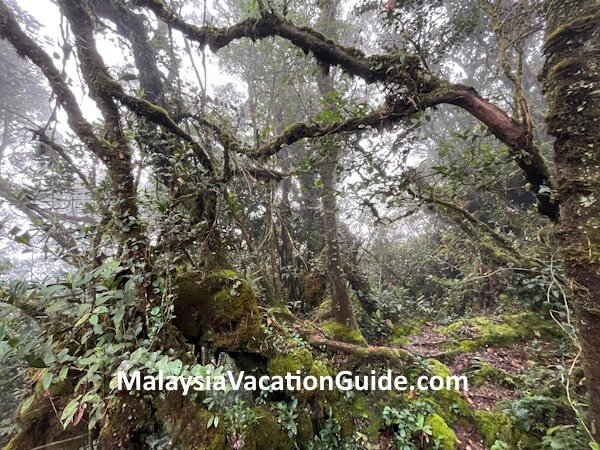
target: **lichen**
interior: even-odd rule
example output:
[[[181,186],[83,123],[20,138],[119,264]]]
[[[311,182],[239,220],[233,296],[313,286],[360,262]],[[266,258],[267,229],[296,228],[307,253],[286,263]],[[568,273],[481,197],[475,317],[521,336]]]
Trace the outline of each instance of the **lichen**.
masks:
[[[345,325],[333,320],[328,322],[323,323],[321,327],[327,337],[331,339],[359,345],[366,346],[367,342],[359,330]]]

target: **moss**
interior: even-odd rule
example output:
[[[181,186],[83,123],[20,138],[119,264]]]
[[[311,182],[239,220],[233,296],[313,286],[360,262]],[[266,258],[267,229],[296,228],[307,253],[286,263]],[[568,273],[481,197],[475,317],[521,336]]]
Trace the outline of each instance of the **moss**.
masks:
[[[434,413],[428,416],[425,421],[425,424],[431,427],[433,438],[439,442],[444,450],[452,450],[456,449],[457,436],[454,432],[439,414]]]
[[[508,294],[504,293],[500,293],[498,296],[498,302],[502,305],[506,305],[511,302],[511,298]]]
[[[301,449],[302,448],[308,447],[309,442],[311,442],[313,438],[315,433],[313,425],[312,416],[312,412],[304,408],[298,409],[298,416],[296,420],[297,424],[297,434],[296,441],[299,445]]]
[[[174,444],[181,448],[191,448],[211,450],[224,450],[229,448],[223,427],[217,428],[207,428],[207,424],[213,414],[203,408],[203,406],[176,392],[169,392],[164,398],[158,402],[156,415],[158,419],[163,425],[171,437]]]
[[[306,277],[304,283],[304,298],[305,304],[311,308],[314,308],[323,303],[327,290],[327,280],[325,275],[317,272],[311,272]]]
[[[305,374],[311,371],[314,362],[313,357],[309,350],[305,348],[294,348],[286,353],[274,356],[268,363],[268,371],[271,376],[279,375],[284,377],[288,372],[293,374],[298,370]]]
[[[384,407],[378,403],[380,402],[374,402],[373,399],[364,395],[358,395],[353,398],[352,407],[353,415],[356,421],[365,423],[362,431],[369,439],[370,443],[376,443],[378,440],[379,430],[382,428],[381,411]]]
[[[359,330],[347,326],[336,321],[331,321],[323,323],[321,327],[327,337],[331,339],[355,344],[364,346],[368,345],[366,341]]]
[[[539,338],[548,340],[555,339],[560,336],[559,329],[551,322],[532,312],[527,312],[504,316],[496,320],[486,317],[478,317],[458,321],[440,329],[444,333],[449,334],[455,338],[454,342],[446,344],[445,349],[452,354],[469,353],[485,347],[497,347],[509,345],[513,343]]]
[[[258,421],[248,428],[246,437],[244,443],[244,450],[260,450],[264,449],[275,450],[291,450],[293,447],[293,442],[288,436],[286,431],[282,430],[272,412],[263,407],[258,407],[254,409],[257,416]]]
[[[331,318],[331,299],[330,297],[326,297],[323,301],[318,307],[316,313],[316,317],[318,321],[323,321],[327,320]]]
[[[514,445],[516,440],[514,435],[511,421],[509,416],[505,413],[497,411],[476,411],[474,415],[476,425],[480,435],[481,435],[488,446],[492,446],[496,440],[501,440],[509,444]]]
[[[477,386],[480,386],[487,381],[493,382],[500,385],[504,385],[508,387],[514,387],[514,381],[507,372],[486,362],[482,362],[480,367],[475,370],[470,377],[471,382]]]
[[[104,448],[124,448],[132,444],[133,437],[149,433],[154,429],[154,423],[150,403],[143,398],[139,397],[128,396],[114,401],[110,408],[108,416],[105,420],[102,428],[100,432],[100,439]]]
[[[229,350],[253,347],[259,342],[260,338],[259,316],[256,301],[256,297],[248,283],[239,276],[234,270],[222,269],[213,272],[201,280],[196,273],[189,273],[181,275],[176,279],[175,286],[176,299],[174,303],[175,309],[175,315],[174,324],[190,342],[196,343],[209,341],[214,348],[225,348]]]
[[[319,360],[315,360],[312,364],[309,371],[309,374],[314,376],[319,377],[329,376],[330,374],[327,366],[323,361]]]
[[[443,389],[438,391],[431,391],[431,394],[425,397],[425,400],[429,401],[444,420],[451,424],[457,423],[462,419],[468,419],[471,415],[471,410],[469,404],[465,398],[461,395],[460,391]],[[430,375],[433,376],[447,377],[452,375],[448,367],[436,359],[429,359],[427,362],[427,368]]]
[[[389,338],[389,342],[394,345],[399,346],[405,346],[409,341],[406,337],[412,336],[418,334],[421,330],[423,326],[424,322],[423,320],[406,320],[403,324],[398,326],[394,326]]]
[[[20,431],[11,440],[5,448],[12,449],[27,449],[39,447],[45,447],[55,442],[67,440],[62,447],[66,450],[77,449],[87,440],[87,425],[83,420],[76,426],[71,425],[64,429],[57,416],[55,410],[61,411],[67,405],[73,387],[68,383],[53,384],[50,388],[50,395],[46,394],[41,386],[41,378],[44,371],[36,370],[30,372],[29,377],[37,380],[32,394],[21,402],[17,411],[17,421],[20,427]],[[68,440],[81,435],[81,439]]]

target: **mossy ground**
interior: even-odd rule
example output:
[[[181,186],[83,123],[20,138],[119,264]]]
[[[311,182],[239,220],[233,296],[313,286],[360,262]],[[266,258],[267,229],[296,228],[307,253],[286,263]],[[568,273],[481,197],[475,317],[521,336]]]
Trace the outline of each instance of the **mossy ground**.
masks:
[[[321,324],[321,328],[328,338],[344,342],[365,346],[368,345],[360,330],[352,328],[333,320]]]
[[[523,341],[534,339],[555,339],[561,335],[558,327],[548,320],[533,312],[522,313],[502,316],[497,318],[479,317],[457,321],[439,330],[442,334],[448,335],[453,339],[443,347],[449,353],[454,354],[469,353],[485,347],[500,347]]]

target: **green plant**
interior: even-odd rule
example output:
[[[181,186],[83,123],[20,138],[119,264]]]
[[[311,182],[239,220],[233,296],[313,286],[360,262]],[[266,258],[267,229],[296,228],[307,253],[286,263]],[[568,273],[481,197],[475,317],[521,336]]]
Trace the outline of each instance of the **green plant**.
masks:
[[[398,450],[415,450],[421,447],[425,443],[431,443],[436,449],[440,445],[435,438],[432,427],[426,423],[427,416],[433,412],[431,406],[427,403],[419,401],[414,404],[402,409],[385,406],[382,412],[382,420],[384,425],[393,431]]]
[[[288,403],[281,401],[276,404],[276,408],[278,412],[278,416],[277,420],[280,425],[282,429],[286,430],[289,437],[294,438],[297,434],[297,422],[296,420],[298,416],[297,411],[298,401],[295,397],[292,402]]]
[[[341,428],[339,424],[332,414],[331,408],[329,408],[327,416],[323,426],[313,441],[309,446],[309,450],[337,450],[342,448],[343,442],[342,438],[340,434]]]
[[[228,439],[229,439],[232,449],[240,449],[244,447],[248,429],[257,422],[259,417],[253,409],[247,406],[245,402],[240,398],[238,396],[232,406],[224,409],[224,421],[226,426]]]

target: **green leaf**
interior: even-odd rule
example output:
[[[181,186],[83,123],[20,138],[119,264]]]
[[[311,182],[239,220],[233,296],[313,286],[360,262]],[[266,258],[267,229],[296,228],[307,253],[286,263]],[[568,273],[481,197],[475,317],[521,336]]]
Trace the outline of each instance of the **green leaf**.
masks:
[[[93,325],[97,325],[99,320],[98,315],[93,314],[89,319],[89,323]]]
[[[62,413],[60,418],[63,423],[65,427],[72,421],[73,417],[79,406],[79,401],[82,396],[78,396],[72,400],[67,404]]]
[[[52,383],[53,378],[53,374],[51,372],[47,371],[48,372],[45,372],[42,378],[42,387],[44,391],[45,391],[49,389]]]
[[[58,379],[60,380],[58,381],[64,381],[66,378],[68,374],[68,370],[69,370],[68,366],[63,366],[65,367],[62,367],[59,373]]]

